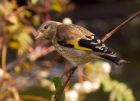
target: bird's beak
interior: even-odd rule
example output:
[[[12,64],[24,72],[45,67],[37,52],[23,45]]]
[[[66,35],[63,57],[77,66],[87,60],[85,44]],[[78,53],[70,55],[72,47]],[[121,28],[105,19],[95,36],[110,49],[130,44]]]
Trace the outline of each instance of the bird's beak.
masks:
[[[35,39],[39,39],[39,38],[43,37],[43,33],[42,32],[38,32],[38,33],[35,37]]]

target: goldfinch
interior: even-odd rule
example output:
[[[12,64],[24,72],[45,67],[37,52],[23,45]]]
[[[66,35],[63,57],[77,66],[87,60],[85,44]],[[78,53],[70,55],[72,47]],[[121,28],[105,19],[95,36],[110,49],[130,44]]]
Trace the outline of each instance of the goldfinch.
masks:
[[[95,34],[80,26],[72,24],[66,24],[54,21],[49,21],[44,23],[43,23],[39,29],[38,30],[38,34],[36,37],[36,39],[41,38],[41,37],[46,39],[52,42],[53,47],[54,46],[58,53],[59,53],[65,58],[69,61],[75,66],[81,65],[92,61],[99,60],[108,60],[116,64],[121,64],[127,62],[121,58],[117,53],[105,45]]]

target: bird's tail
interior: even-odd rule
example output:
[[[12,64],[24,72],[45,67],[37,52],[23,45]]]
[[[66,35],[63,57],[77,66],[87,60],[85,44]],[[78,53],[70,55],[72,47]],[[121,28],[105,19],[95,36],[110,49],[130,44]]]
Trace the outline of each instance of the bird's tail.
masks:
[[[104,56],[100,56],[102,57],[108,60],[109,60],[114,63],[118,65],[125,64],[123,63],[128,63],[128,61],[123,59],[119,56],[114,57],[107,55],[102,55]]]

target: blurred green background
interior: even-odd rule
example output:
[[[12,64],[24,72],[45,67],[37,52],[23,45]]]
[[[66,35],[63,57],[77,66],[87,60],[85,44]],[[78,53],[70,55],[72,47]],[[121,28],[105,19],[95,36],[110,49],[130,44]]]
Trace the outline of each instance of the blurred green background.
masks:
[[[0,65],[0,101],[50,101],[55,93],[55,89],[54,84],[52,79],[57,76],[61,76],[64,71],[71,67],[69,63],[55,51],[51,44],[46,41],[42,40],[36,41],[34,38],[34,34],[36,34],[36,31],[43,22],[51,20],[57,21],[65,23],[72,23],[83,26],[100,37],[104,36],[108,32],[110,31],[134,13],[140,10],[140,0],[0,0]],[[114,34],[111,38],[106,41],[106,44],[111,47],[115,50],[119,52],[123,58],[130,62],[121,66],[116,66],[113,64],[109,64],[105,62],[98,61],[95,63],[91,63],[79,69],[78,70],[73,77],[65,92],[65,101],[140,101],[140,79],[139,77],[140,71],[140,17],[137,17],[118,33]]]

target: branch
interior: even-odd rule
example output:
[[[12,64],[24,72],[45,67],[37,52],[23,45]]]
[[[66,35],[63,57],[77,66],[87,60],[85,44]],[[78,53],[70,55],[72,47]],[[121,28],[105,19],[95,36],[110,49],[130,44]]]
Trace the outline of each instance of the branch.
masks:
[[[36,47],[36,49],[33,49],[35,50],[31,52],[33,53],[26,54],[21,57],[18,58],[14,60],[7,65],[7,70],[10,71],[14,68],[14,65],[19,64],[28,59],[31,61],[35,61],[37,59],[50,53],[55,50],[53,46],[49,46],[51,47],[42,48]]]
[[[40,96],[27,95],[23,95],[20,97],[26,100],[30,100],[39,101],[50,101],[45,98]]]
[[[7,45],[5,43],[2,48],[2,58],[1,56],[2,63],[1,61],[2,65],[1,63],[3,71],[6,71],[7,69],[6,62],[7,58],[6,60],[7,56],[6,58],[7,54]]]
[[[114,34],[119,31],[126,25],[136,17],[140,15],[140,11],[139,11],[135,13],[123,22],[111,31],[105,35],[102,39],[102,42],[104,42]]]
[[[54,100],[55,101],[59,101],[64,91],[64,90],[71,78],[78,67],[73,67],[71,68],[63,74],[66,74],[69,73],[67,78],[63,85],[58,91],[55,95]],[[63,76],[65,75],[61,75]]]

